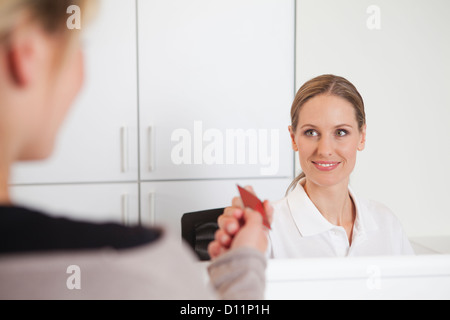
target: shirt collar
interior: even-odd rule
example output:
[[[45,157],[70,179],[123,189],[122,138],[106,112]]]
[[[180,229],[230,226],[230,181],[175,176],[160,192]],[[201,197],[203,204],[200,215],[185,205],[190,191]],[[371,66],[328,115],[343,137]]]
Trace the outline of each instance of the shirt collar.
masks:
[[[329,222],[319,211],[307,195],[303,187],[304,179],[300,181],[292,192],[288,194],[287,199],[292,217],[300,234],[305,237],[323,233],[337,227]],[[354,231],[359,234],[364,234],[370,230],[375,230],[378,228],[374,219],[368,210],[358,199],[350,187],[349,188],[349,192],[355,204],[356,210],[356,216],[354,228]]]
[[[298,230],[302,236],[310,236],[328,231],[335,226],[325,219],[312,202],[306,193],[303,187],[304,179],[300,181],[292,192],[288,194],[287,199],[291,214]]]
[[[374,213],[370,211],[367,207],[364,202],[360,201],[353,191],[351,187],[349,187],[349,192],[351,196],[356,207],[356,216],[354,228],[354,233],[364,234],[370,231],[374,231],[378,229],[378,226],[373,216]]]

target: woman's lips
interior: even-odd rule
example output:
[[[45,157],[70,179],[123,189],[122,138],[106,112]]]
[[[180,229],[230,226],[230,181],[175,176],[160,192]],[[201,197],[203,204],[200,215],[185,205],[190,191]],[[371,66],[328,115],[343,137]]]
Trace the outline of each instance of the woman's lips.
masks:
[[[330,171],[335,169],[340,163],[341,162],[327,161],[312,161],[312,162],[317,169],[321,171]]]

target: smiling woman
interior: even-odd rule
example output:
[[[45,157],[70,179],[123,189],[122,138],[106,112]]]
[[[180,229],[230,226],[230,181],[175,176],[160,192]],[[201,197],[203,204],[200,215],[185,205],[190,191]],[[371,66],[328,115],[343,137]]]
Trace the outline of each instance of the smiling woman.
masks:
[[[306,147],[311,147],[313,142],[320,143],[318,158],[314,163],[311,159],[309,165],[316,164],[316,168],[325,167],[331,170],[335,168],[341,161],[330,162],[326,162],[327,154],[323,154],[331,151],[322,148],[332,147],[328,143],[327,135],[342,146],[358,140],[358,148],[351,147],[355,154],[348,155],[353,164],[352,171],[356,160],[356,150],[362,151],[364,149],[366,126],[365,112],[363,99],[353,84],[344,78],[332,75],[322,75],[307,82],[300,88],[294,100],[291,110],[291,118],[292,124],[289,128],[293,144],[294,151],[298,151],[303,171],[291,184],[289,189],[293,189],[301,179],[305,178],[308,166],[306,153],[311,150]],[[319,124],[327,132],[320,132],[314,124]],[[303,116],[298,117],[302,110]],[[308,139],[315,137],[315,140]],[[301,143],[302,148],[298,149]],[[327,115],[326,119],[322,115]],[[324,122],[329,119],[329,123]]]
[[[268,253],[272,258],[291,258],[412,254],[414,253],[399,221],[389,209],[380,203],[359,198],[349,187],[349,180],[356,163],[357,153],[365,148],[366,136],[366,123],[363,99],[353,84],[344,78],[332,75],[322,75],[307,82],[301,87],[296,96],[291,109],[292,124],[289,128],[293,150],[298,152],[301,167],[303,171],[291,184],[285,198],[273,203],[273,221],[269,232],[270,246]],[[226,209],[224,215],[219,218],[220,229],[216,236],[216,240],[210,250],[211,257],[226,250],[227,244],[239,228],[237,218],[242,210],[240,199],[233,199],[233,207]]]
[[[271,256],[279,258],[335,256],[412,254],[413,252],[399,222],[389,209],[379,203],[358,198],[349,187],[349,180],[356,163],[357,152],[364,150],[366,138],[366,123],[363,99],[353,84],[344,78],[332,75],[323,75],[306,82],[298,91],[291,110],[292,124],[289,128],[292,141],[293,150],[298,152],[301,167],[303,171],[292,183],[285,198],[274,204],[274,220],[271,234]]]

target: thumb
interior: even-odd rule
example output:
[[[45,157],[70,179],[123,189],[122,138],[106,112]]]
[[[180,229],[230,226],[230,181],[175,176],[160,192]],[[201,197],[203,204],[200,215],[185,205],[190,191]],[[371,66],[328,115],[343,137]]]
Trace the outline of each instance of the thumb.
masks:
[[[243,188],[245,189],[255,195],[256,195],[256,194],[252,186],[248,185]]]
[[[266,234],[264,229],[263,220],[261,214],[258,212],[248,208],[246,208],[244,212],[244,218],[245,222],[243,226],[240,231],[234,239],[230,248],[249,247],[255,249],[263,253],[266,251],[268,242]]]
[[[246,208],[244,212],[244,215],[245,223],[244,227],[262,227],[263,225],[263,219],[262,215],[258,212],[249,208]]]

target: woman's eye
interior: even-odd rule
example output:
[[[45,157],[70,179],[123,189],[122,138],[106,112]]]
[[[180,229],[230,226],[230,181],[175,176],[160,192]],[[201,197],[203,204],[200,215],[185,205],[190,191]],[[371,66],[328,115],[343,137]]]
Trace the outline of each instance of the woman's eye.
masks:
[[[309,130],[305,131],[305,135],[310,137],[314,137],[319,135],[318,134],[317,131],[310,129],[312,130]]]
[[[342,137],[347,135],[348,133],[348,131],[341,129],[340,129],[336,131],[336,134],[338,137]]]

